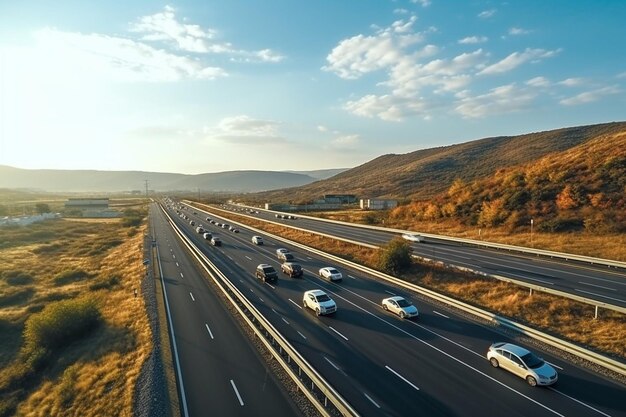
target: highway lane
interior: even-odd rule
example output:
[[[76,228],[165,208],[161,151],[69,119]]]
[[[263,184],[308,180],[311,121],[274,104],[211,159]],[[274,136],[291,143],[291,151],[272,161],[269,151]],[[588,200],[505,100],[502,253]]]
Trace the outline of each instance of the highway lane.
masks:
[[[192,261],[187,251],[180,246],[180,242],[160,209],[154,204],[150,211],[153,229],[152,233],[156,239],[174,331],[177,351],[183,383],[185,406],[188,416],[256,416],[263,415],[286,416],[300,415],[299,411],[268,369],[223,303],[208,285],[203,274]]]
[[[415,255],[440,261],[490,274],[498,275],[614,305],[626,307],[626,271],[620,270],[568,260],[547,258],[487,248],[459,245],[453,242],[428,238],[426,242],[411,244]],[[348,223],[331,223],[312,218],[300,217],[296,220],[279,219],[271,212],[259,209],[252,217],[267,220],[365,243],[380,246],[385,244],[394,237],[400,236],[398,233],[367,229]],[[229,210],[242,208],[235,205],[228,205]],[[237,214],[251,214],[238,212]]]
[[[221,235],[225,245],[220,248],[208,247],[182,219],[180,224],[198,244],[266,316],[279,331],[364,415],[456,415],[461,416],[484,415],[486,410],[492,415],[594,415],[625,416],[626,411],[619,399],[625,392],[624,386],[596,375],[544,352],[539,353],[560,368],[561,381],[554,388],[534,389],[527,386],[524,381],[498,369],[492,369],[484,357],[487,347],[494,341],[507,339],[489,328],[467,320],[425,300],[419,301],[421,316],[419,322],[402,321],[383,311],[379,306],[380,300],[391,293],[407,294],[406,292],[369,278],[363,273],[338,267],[345,273],[342,284],[332,284],[321,280],[315,275],[317,270],[329,263],[315,255],[292,248],[298,260],[305,267],[305,279],[280,278],[275,287],[260,283],[253,275],[257,263],[269,263],[280,269],[274,250],[287,245],[266,237],[266,246],[260,247],[250,244],[251,233],[242,228],[239,234],[209,227]],[[336,316],[318,318],[300,307],[303,291],[312,288],[322,288],[334,298],[340,308]],[[204,214],[199,211],[195,221],[203,221]]]

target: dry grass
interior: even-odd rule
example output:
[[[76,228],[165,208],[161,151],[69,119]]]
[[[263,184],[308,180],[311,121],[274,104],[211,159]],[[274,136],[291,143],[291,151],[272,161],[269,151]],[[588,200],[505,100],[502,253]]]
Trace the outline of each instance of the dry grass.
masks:
[[[426,287],[515,320],[598,351],[626,359],[626,316],[612,311],[602,311],[599,319],[594,319],[594,310],[593,306],[546,294],[536,293],[530,296],[528,290],[506,283],[417,264],[411,270],[399,278]],[[240,222],[330,253],[375,269],[378,251],[321,236],[246,218],[227,212],[228,216]]]
[[[0,277],[23,273],[32,278],[17,287],[33,290],[27,299],[0,307],[0,325],[3,340],[0,349],[0,382],[9,373],[18,356],[22,343],[22,329],[26,319],[52,301],[88,296],[96,299],[105,324],[81,339],[56,351],[46,366],[33,376],[31,382],[10,393],[2,393],[0,409],[9,406],[4,415],[34,416],[132,416],[133,391],[141,366],[151,351],[150,330],[142,297],[133,296],[133,289],[138,288],[144,273],[142,248],[144,227],[129,235],[129,229],[116,222],[82,222],[71,220],[56,220],[35,224],[19,230],[0,230],[0,242],[11,240],[1,251]],[[81,279],[55,282],[54,277],[67,271],[84,271],[87,275]],[[3,293],[14,291],[15,286],[0,278],[0,301]],[[42,233],[43,239],[30,239],[26,233]],[[17,404],[17,409],[11,410],[10,404]],[[48,232],[54,237],[46,237]]]
[[[626,262],[626,234],[597,235],[583,232],[559,233],[541,233],[534,230],[531,239],[530,226],[526,232],[511,233],[504,228],[489,228],[469,227],[452,220],[424,221],[394,221],[388,218],[384,212],[376,213],[359,210],[347,210],[333,212],[311,213],[307,214],[329,219],[362,224],[367,224],[367,216],[374,214],[378,226],[418,231],[424,233],[440,234],[446,236],[464,238],[527,247],[583,255]]]

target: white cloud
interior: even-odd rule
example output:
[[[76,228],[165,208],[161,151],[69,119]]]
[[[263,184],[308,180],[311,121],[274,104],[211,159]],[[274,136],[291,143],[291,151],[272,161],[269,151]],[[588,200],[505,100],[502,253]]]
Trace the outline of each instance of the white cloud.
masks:
[[[318,125],[317,128],[318,131],[323,132],[328,132],[328,128],[327,127],[322,125]]]
[[[170,53],[161,49],[157,49],[143,43],[123,38],[97,34],[86,34],[59,31],[55,29],[46,28],[36,32],[34,36],[37,43],[36,49],[41,49],[43,54],[56,58],[50,64],[67,66],[69,71],[78,71],[87,76],[99,77],[121,81],[147,81],[151,82],[168,81],[175,81],[187,78],[194,79],[213,79],[226,76],[226,71],[221,68],[203,65],[200,61]]]
[[[232,44],[227,42],[218,43],[214,40],[217,36],[217,31],[210,28],[203,29],[198,25],[185,24],[178,21],[173,7],[167,5],[163,11],[152,15],[140,17],[137,23],[132,24],[130,28],[131,32],[143,34],[141,39],[145,41],[164,42],[173,44],[181,51],[204,54],[211,53],[232,55],[233,61],[242,62],[268,62],[273,63],[282,61],[285,57],[269,49],[264,49],[256,51],[248,51],[234,48]]]
[[[209,52],[211,45],[210,39],[214,39],[216,32],[212,29],[203,29],[197,25],[190,25],[181,23],[176,20],[175,13],[175,9],[170,6],[166,6],[162,12],[147,16],[140,17],[137,23],[131,25],[131,32],[144,33],[141,39],[152,41],[173,41],[179,49],[190,52],[195,52],[204,53]]]
[[[584,80],[585,79],[579,78],[567,78],[567,79],[560,81],[559,84],[562,85],[569,87],[573,87],[578,86],[583,84]]]
[[[560,104],[568,106],[584,104],[597,101],[607,96],[612,95],[618,94],[623,91],[616,86],[608,86],[597,89],[581,93],[575,96],[561,100]]]
[[[528,48],[523,52],[516,52],[512,53],[505,58],[498,62],[489,66],[488,66],[478,73],[480,75],[488,75],[504,73],[509,71],[529,61],[533,61],[554,56],[560,52],[560,50],[554,50],[534,49]]]
[[[487,41],[489,39],[485,36],[470,36],[459,40],[458,43],[461,44],[474,44],[483,43]]]
[[[491,9],[480,12],[478,15],[479,18],[485,19],[490,18],[494,16],[496,12],[496,9]]]
[[[527,86],[528,85],[534,87],[546,87],[550,86],[550,83],[548,79],[542,76],[539,76],[526,81]]]
[[[344,106],[345,109],[356,115],[369,118],[377,117],[382,120],[398,122],[404,120],[404,118],[410,115],[421,114],[425,111],[425,104],[417,99],[406,98],[390,95],[377,96],[371,94],[354,101],[348,101]]]
[[[423,7],[427,7],[431,5],[431,0],[411,0],[411,2],[415,4],[419,4]]]
[[[510,84],[494,88],[485,94],[474,96],[466,95],[458,101],[455,110],[465,118],[480,118],[496,114],[508,113],[518,111],[529,108],[536,96],[536,93],[530,90],[518,87],[514,84]]]
[[[399,14],[402,15],[410,13],[409,12],[409,10],[402,8],[397,8],[393,10],[394,15],[395,14]]]
[[[515,36],[524,35],[531,33],[531,31],[526,29],[515,27],[513,27],[509,29],[508,34],[511,35]]]
[[[220,121],[217,126],[222,133],[252,136],[272,136],[276,134],[279,122],[258,119],[254,119],[246,115],[237,115],[239,116],[227,117]]]
[[[626,71],[618,74],[617,75],[616,77],[619,78],[626,78]]]
[[[349,135],[344,135],[334,138],[331,142],[331,148],[346,150],[347,149],[355,149],[359,148],[360,142],[360,136],[357,134],[351,134]]]

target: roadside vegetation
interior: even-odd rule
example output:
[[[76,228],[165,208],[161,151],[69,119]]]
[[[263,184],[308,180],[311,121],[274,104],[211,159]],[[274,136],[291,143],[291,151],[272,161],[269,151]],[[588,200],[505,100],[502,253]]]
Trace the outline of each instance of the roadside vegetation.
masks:
[[[626,359],[626,316],[609,310],[601,310],[599,319],[594,319],[594,306],[546,294],[534,292],[532,296],[527,289],[510,284],[469,274],[465,274],[428,265],[423,265],[412,260],[409,266],[397,268],[397,260],[405,257],[406,251],[402,249],[402,242],[393,240],[383,248],[376,250],[325,237],[313,233],[303,232],[226,212],[227,216],[237,221],[330,253],[351,261],[385,272],[396,270],[395,276],[412,283],[425,287],[514,320],[581,345],[622,359]]]
[[[82,220],[53,219],[22,227],[14,226],[0,228],[0,332],[0,416],[132,416],[135,384],[142,365],[151,351],[150,330],[142,297],[135,297],[133,289],[138,289],[145,272],[142,253],[145,209],[137,205],[131,219]]]

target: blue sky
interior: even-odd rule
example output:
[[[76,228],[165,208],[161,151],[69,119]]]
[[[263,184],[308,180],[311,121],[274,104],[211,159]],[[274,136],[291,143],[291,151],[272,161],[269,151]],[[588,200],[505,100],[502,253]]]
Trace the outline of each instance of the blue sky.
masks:
[[[408,152],[492,136],[509,135],[626,119],[626,1],[562,1],[322,0],[312,1],[205,0],[172,2],[0,1],[0,164],[26,168],[126,170],[195,173],[250,169],[271,170],[308,170],[356,166],[383,154]]]

